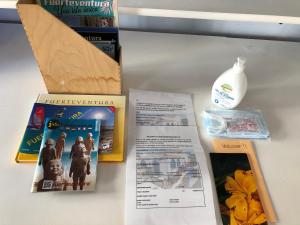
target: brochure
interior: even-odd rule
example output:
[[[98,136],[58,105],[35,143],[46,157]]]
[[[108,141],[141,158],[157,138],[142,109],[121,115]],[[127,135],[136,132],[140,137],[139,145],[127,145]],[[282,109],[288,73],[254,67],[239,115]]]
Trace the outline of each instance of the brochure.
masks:
[[[118,61],[119,43],[119,32],[117,28],[89,28],[77,27],[73,27],[73,29],[87,40],[94,44],[96,47],[100,49],[109,56],[117,61]]]
[[[37,0],[37,3],[51,13],[55,15],[66,15],[89,16],[93,16],[112,17],[114,16],[114,12],[116,7],[116,1],[110,0]]]
[[[45,104],[39,103],[35,103],[32,110],[24,136],[19,149],[18,153],[33,155],[37,155],[41,144],[44,127],[44,123],[46,118],[51,118],[74,119],[102,119],[101,128],[102,133],[99,145],[99,153],[104,154],[112,152],[115,111],[114,106],[68,106]]]
[[[97,167],[98,155],[98,148],[101,120],[70,120],[53,118],[55,119],[48,118],[45,122],[45,127],[41,146],[39,154],[39,159],[36,168],[32,188],[32,192],[63,191],[74,191],[78,190],[85,191],[93,191],[95,188]]]

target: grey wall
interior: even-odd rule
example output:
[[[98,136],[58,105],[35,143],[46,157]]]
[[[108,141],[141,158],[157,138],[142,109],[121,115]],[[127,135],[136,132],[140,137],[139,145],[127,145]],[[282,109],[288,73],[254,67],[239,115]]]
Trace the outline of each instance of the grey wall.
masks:
[[[300,25],[282,24],[271,23],[251,22],[220,21],[216,20],[204,20],[194,19],[151,17],[140,16],[120,14],[120,26],[122,29],[161,32],[176,33],[199,34],[233,37],[253,38],[260,39],[285,40],[292,41],[300,41]]]
[[[19,23],[20,21],[18,14],[16,9],[10,9],[0,8],[0,22],[8,22]]]
[[[237,37],[261,39],[296,41],[300,42],[300,25],[282,24],[269,23],[251,22],[220,21],[216,20],[207,20],[191,19],[158,17],[140,16],[124,14],[119,14],[120,28],[125,30],[144,31],[158,32],[179,33],[209,35],[233,37]],[[0,22],[9,23],[21,23],[16,9],[0,9]]]

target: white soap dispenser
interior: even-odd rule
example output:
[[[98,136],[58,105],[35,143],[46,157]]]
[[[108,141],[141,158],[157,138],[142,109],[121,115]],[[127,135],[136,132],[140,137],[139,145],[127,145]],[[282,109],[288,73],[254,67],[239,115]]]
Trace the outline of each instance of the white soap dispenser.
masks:
[[[241,101],[245,95],[247,90],[247,78],[244,72],[245,65],[246,59],[238,57],[236,62],[233,67],[229,69],[219,76],[213,85],[212,90],[211,99],[214,104],[222,108],[227,109],[231,109],[236,107]]]

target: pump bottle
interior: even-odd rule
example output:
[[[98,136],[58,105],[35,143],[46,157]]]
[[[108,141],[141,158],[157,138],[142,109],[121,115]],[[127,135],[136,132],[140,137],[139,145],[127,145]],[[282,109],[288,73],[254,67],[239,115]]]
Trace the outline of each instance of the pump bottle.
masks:
[[[244,72],[246,60],[244,58],[238,57],[233,67],[229,69],[219,76],[214,83],[212,88],[211,99],[214,104],[222,108],[227,109],[232,109],[236,107],[241,101],[245,95],[247,90],[247,78]]]

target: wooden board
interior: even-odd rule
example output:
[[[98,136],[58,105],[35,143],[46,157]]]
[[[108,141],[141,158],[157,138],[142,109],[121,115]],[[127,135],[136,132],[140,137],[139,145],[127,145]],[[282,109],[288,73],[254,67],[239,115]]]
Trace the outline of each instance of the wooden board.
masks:
[[[275,211],[272,204],[263,176],[261,172],[260,167],[256,158],[256,155],[253,147],[251,141],[243,140],[227,140],[217,139],[213,141],[213,146],[214,152],[227,153],[246,153],[248,156],[251,168],[254,172],[256,179],[256,180],[258,187],[258,192],[261,199],[264,210],[265,213],[268,221],[273,223],[277,222],[277,219]]]
[[[113,94],[117,95],[121,94],[121,88],[120,65],[104,53],[48,12],[38,5],[26,1],[20,1],[17,5],[18,11],[25,30],[49,93],[96,94]]]

